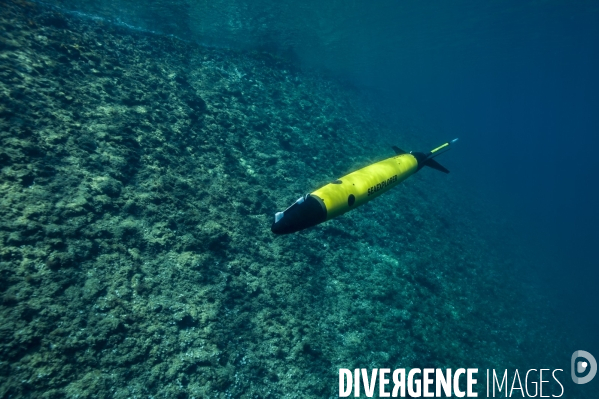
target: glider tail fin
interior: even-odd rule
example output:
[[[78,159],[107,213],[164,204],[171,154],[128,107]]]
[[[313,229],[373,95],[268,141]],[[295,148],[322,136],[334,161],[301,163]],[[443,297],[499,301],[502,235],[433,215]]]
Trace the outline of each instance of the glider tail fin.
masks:
[[[439,163],[433,159],[427,159],[429,160],[425,161],[424,165],[432,168],[439,171],[446,173],[450,173],[450,171]]]
[[[433,159],[434,158],[451,149],[450,146],[459,140],[457,138],[447,142],[432,150],[427,155],[425,160],[424,165],[445,173],[449,173],[449,170]]]

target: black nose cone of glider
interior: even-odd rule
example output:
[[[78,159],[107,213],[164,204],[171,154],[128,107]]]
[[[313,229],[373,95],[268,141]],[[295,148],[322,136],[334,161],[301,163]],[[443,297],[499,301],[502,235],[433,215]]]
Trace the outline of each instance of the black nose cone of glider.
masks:
[[[326,220],[326,209],[321,200],[308,194],[306,197],[302,197],[286,210],[275,215],[275,221],[271,226],[271,231],[275,234],[290,234],[321,223]]]
[[[281,235],[285,234],[289,234],[298,231],[299,229],[294,228],[293,224],[283,222],[281,219],[280,221],[272,223],[271,227],[271,231],[275,234]]]

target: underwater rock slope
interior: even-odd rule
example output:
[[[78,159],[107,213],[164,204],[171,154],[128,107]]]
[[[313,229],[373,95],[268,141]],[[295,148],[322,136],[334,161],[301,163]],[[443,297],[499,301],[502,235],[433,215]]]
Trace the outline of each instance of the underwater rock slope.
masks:
[[[371,366],[408,367],[418,361],[441,367],[472,365],[472,359],[481,359],[481,366],[510,366],[523,346],[531,348],[541,332],[525,326],[526,310],[514,311],[520,298],[510,279],[496,273],[509,268],[509,261],[490,256],[465,215],[453,213],[417,179],[353,214],[291,237],[275,237],[269,231],[272,215],[303,193],[382,155],[366,138],[386,133],[340,85],[295,71],[290,64],[266,54],[207,49],[174,39],[125,30],[98,20],[82,20],[23,1],[3,1],[0,10],[0,291],[0,396],[46,397],[218,397],[321,397],[336,394],[338,367]]]

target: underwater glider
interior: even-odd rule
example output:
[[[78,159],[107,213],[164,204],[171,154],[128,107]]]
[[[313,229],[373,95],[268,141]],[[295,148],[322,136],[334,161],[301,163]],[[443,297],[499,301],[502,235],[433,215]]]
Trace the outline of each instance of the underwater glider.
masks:
[[[434,158],[450,149],[451,144],[455,143],[458,139],[456,138],[432,150],[428,153],[414,152],[408,153],[395,146],[392,147],[397,154],[393,157],[377,162],[353,172],[322,187],[313,192],[301,197],[287,209],[275,214],[275,221],[270,228],[274,234],[287,234],[296,232],[332,219],[360,206],[377,197],[389,190],[425,166],[427,166],[445,173],[450,173],[447,169],[432,158]]]

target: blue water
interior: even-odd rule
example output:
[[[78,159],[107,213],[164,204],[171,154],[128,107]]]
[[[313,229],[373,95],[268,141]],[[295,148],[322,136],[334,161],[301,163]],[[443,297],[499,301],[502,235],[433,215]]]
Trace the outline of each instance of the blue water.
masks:
[[[597,350],[599,333],[598,300],[595,294],[599,280],[595,247],[599,244],[596,176],[599,166],[595,153],[599,128],[599,83],[596,72],[599,68],[597,6],[580,3],[575,6],[557,2],[530,3],[514,2],[510,9],[505,2],[494,6],[456,7],[428,12],[421,16],[415,30],[425,38],[410,46],[410,50],[420,49],[414,58],[395,57],[394,63],[401,78],[395,78],[390,67],[376,76],[390,77],[392,90],[398,93],[390,102],[415,108],[423,120],[430,116],[432,130],[450,136],[462,136],[460,154],[454,168],[457,173],[484,194],[489,204],[517,219],[516,239],[526,244],[530,258],[526,260],[531,274],[553,300],[552,307],[557,313],[557,321],[585,332],[585,338],[572,338],[572,344]],[[439,49],[438,42],[446,43]]]
[[[526,247],[528,258],[522,261],[531,274],[522,278],[534,278],[552,300],[551,311],[556,311],[556,322],[572,326],[572,345],[599,352],[599,300],[596,294],[599,281],[596,250],[599,240],[597,228],[599,220],[597,177],[599,162],[595,155],[599,140],[599,23],[599,5],[595,2],[453,2],[433,5],[413,2],[399,6],[388,2],[370,7],[363,6],[364,15],[352,17],[351,44],[340,54],[332,55],[326,60],[327,66],[344,74],[356,85],[376,92],[399,120],[415,118],[420,129],[428,132],[430,142],[441,142],[444,138],[461,137],[460,147],[446,162],[464,186],[481,193],[488,206],[509,218],[515,227],[513,239]]]

